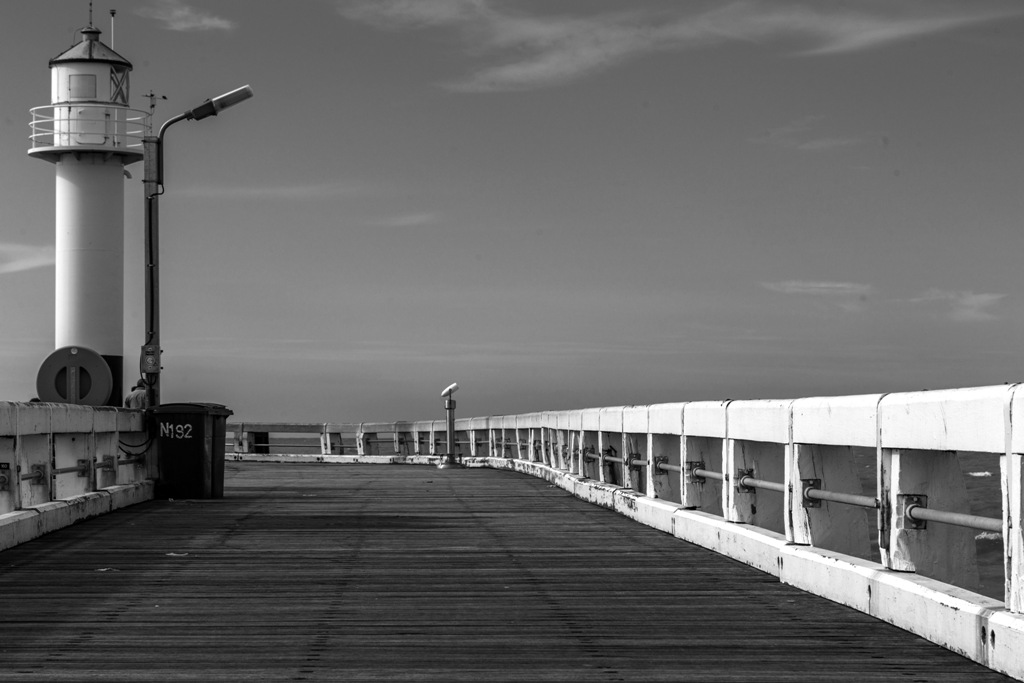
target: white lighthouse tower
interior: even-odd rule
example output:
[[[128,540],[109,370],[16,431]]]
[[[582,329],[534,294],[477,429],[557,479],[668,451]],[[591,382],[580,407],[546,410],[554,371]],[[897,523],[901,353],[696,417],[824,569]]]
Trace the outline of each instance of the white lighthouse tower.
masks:
[[[124,189],[126,166],[143,159],[143,139],[149,132],[148,113],[128,108],[130,62],[99,40],[100,30],[91,25],[79,30],[80,42],[51,60],[51,105],[32,108],[32,140],[28,155],[56,164],[56,244],[55,351],[43,364],[36,381],[41,400],[92,405],[120,405],[123,357]]]

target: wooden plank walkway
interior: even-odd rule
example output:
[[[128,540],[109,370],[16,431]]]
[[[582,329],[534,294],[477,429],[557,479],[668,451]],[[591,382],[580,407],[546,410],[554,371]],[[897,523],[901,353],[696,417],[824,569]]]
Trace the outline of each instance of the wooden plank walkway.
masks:
[[[860,613],[782,585],[775,578],[583,502],[537,478],[489,470],[437,470],[431,467],[228,463],[226,498],[212,501],[156,501],[115,512],[0,553],[0,681],[374,681],[846,681],[981,682],[1010,680],[930,643]]]

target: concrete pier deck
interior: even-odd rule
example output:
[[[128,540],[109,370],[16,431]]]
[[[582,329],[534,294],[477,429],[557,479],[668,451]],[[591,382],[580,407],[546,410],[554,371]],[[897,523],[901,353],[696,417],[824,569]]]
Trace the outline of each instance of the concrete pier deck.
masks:
[[[375,681],[849,681],[980,682],[1012,680],[930,643],[858,612],[786,586],[773,577],[581,501],[539,479],[491,469],[441,470],[420,466],[228,463],[224,500],[155,501],[127,508],[53,533],[0,554],[0,681]]]

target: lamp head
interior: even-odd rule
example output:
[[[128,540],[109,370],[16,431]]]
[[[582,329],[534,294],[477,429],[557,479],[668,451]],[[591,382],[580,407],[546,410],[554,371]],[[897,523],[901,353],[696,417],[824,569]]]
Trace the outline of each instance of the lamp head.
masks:
[[[459,387],[457,383],[453,383],[444,390],[441,395],[442,398],[448,398],[457,391]]]
[[[186,118],[192,120],[200,120],[209,116],[215,116],[222,110],[239,103],[252,97],[254,93],[250,86],[246,85],[207,101],[201,105],[185,113]]]

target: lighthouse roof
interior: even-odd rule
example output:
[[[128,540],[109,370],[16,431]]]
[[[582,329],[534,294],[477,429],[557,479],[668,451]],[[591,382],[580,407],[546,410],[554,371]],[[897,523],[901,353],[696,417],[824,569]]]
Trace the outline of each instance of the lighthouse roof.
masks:
[[[79,29],[83,39],[71,48],[50,60],[49,64],[51,68],[57,63],[92,61],[122,65],[131,70],[132,66],[130,62],[99,40],[100,30],[92,26]]]

